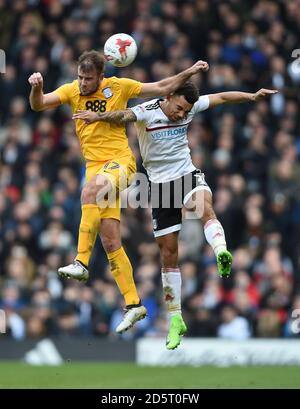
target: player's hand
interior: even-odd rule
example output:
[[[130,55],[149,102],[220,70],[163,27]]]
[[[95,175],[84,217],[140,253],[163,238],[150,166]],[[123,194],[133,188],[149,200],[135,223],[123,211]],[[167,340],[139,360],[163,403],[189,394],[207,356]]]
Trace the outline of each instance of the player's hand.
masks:
[[[88,110],[78,110],[73,114],[72,119],[77,120],[75,119],[80,119],[84,121],[86,124],[90,124],[94,122],[99,121],[100,119],[99,115],[95,112]]]
[[[34,88],[38,88],[43,89],[43,77],[41,73],[39,72],[35,72],[37,73],[33,73],[28,79],[29,84]]]
[[[258,101],[264,98],[274,94],[278,93],[278,90],[276,90],[266,89],[262,88],[254,94],[254,101]]]
[[[193,75],[201,71],[207,71],[209,69],[209,65],[206,61],[200,60],[199,60],[190,68],[191,74],[192,75]]]

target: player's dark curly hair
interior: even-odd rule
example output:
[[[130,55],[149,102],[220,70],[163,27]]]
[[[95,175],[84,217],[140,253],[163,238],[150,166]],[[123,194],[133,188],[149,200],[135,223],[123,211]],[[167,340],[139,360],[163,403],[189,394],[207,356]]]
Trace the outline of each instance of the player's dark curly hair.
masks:
[[[199,96],[199,91],[197,87],[190,81],[189,81],[177,89],[174,93],[174,95],[183,95],[188,103],[193,104],[198,100]]]
[[[104,66],[104,57],[98,52],[94,50],[90,50],[92,51],[86,51],[81,54],[78,60],[78,65],[83,72],[89,72],[93,70],[93,68],[97,70],[96,71],[100,76],[103,72]]]

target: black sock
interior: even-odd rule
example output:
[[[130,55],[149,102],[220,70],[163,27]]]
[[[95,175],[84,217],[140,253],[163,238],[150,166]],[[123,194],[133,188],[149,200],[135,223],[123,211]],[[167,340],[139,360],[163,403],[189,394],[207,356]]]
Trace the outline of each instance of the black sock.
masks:
[[[75,260],[85,268],[88,270],[88,268],[85,264],[78,260]]]
[[[127,311],[129,309],[138,307],[142,306],[141,301],[137,304],[133,304],[127,305],[126,306]]]

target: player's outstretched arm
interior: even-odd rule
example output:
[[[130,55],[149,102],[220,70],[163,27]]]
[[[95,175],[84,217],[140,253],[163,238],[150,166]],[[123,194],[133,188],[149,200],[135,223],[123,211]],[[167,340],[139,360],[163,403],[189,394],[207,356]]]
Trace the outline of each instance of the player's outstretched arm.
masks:
[[[173,92],[188,80],[192,76],[202,71],[206,71],[210,68],[207,62],[199,60],[191,67],[174,76],[167,78],[157,82],[151,83],[143,83],[142,86],[141,91],[139,95],[140,98],[161,96],[165,96],[170,94]]]
[[[250,93],[235,91],[226,92],[208,95],[209,99],[209,107],[213,107],[224,104],[240,103],[247,102],[255,102],[274,94],[278,92],[277,90],[272,90],[263,88],[255,93]]]
[[[137,121],[137,117],[131,109],[125,109],[127,110],[111,111],[112,112],[99,113],[93,112],[89,110],[79,110],[73,114],[72,119],[76,120],[79,119],[83,120],[87,124],[89,124],[98,121],[102,121],[112,123],[123,124]]]
[[[55,108],[61,104],[59,96],[54,93],[43,94],[43,78],[41,73],[37,72],[32,74],[28,79],[28,81],[31,86],[31,90],[29,100],[31,108],[35,111],[40,111],[51,108]]]

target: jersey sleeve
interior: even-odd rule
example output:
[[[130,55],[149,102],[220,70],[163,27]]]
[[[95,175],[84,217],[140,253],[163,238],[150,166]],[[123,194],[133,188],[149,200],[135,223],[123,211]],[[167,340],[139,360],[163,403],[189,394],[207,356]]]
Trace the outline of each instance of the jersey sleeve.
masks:
[[[198,100],[194,105],[192,109],[192,110],[195,115],[198,111],[199,112],[203,111],[209,108],[209,99],[208,95],[202,95],[204,96],[200,96]]]
[[[146,110],[145,106],[141,105],[136,105],[136,106],[129,108],[133,111],[137,118],[137,121],[142,121],[146,122],[149,118],[149,111]]]
[[[60,99],[61,104],[68,103],[66,104],[70,104],[71,97],[73,93],[74,85],[73,83],[69,83],[61,86],[54,91],[54,93],[58,95]]]
[[[140,93],[142,88],[142,84],[141,82],[126,78],[120,78],[119,80],[122,88],[122,92],[127,100],[128,99],[129,99],[138,97]]]

